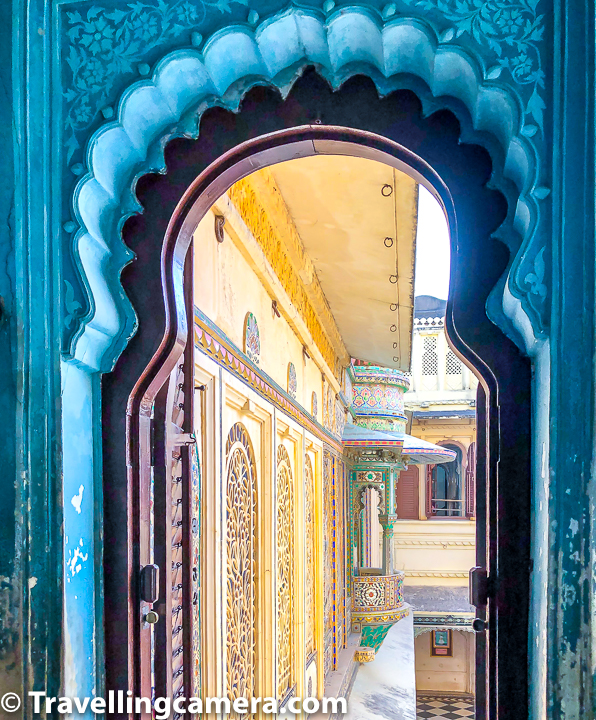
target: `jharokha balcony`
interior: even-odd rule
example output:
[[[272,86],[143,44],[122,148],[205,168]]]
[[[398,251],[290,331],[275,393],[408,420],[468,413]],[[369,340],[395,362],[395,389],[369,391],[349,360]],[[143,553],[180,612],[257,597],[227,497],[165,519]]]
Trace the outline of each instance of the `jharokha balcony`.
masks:
[[[404,577],[404,572],[397,572],[391,575],[369,574],[353,578],[352,631],[361,633],[361,641],[360,646],[356,652],[356,659],[362,662],[371,661],[385,639],[390,627],[409,614],[409,606],[404,602],[402,588]]]
[[[403,396],[409,385],[408,377],[396,370],[361,363],[352,365],[349,376],[352,386],[351,422],[346,423],[343,434],[344,450],[351,462],[350,485],[351,538],[353,578],[352,597],[352,631],[362,635],[354,658],[361,663],[373,660],[391,627],[409,614],[409,606],[404,603],[402,591],[404,573],[393,571],[393,529],[396,519],[396,493],[400,472],[412,463],[421,465],[453,461],[456,453],[411,437],[405,433],[406,421]]]

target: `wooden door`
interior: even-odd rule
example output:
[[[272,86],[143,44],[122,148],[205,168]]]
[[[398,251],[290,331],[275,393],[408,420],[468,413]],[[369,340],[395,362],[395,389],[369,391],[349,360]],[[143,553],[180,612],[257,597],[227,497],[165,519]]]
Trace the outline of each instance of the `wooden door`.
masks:
[[[194,359],[194,345],[191,339],[193,311],[192,292],[192,246],[186,258],[186,272],[175,279],[184,285],[174,291],[184,295],[189,339],[185,342],[183,350],[156,398],[154,412],[154,559],[160,570],[160,596],[156,607],[160,617],[155,627],[154,664],[155,696],[174,698],[192,695],[193,572],[192,547],[192,455],[196,439],[193,433]],[[175,720],[180,715],[173,713]]]

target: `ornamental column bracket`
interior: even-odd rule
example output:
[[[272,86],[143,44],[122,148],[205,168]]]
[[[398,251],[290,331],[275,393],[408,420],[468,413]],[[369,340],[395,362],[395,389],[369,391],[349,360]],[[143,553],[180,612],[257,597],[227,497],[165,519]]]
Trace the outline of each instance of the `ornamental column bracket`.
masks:
[[[509,0],[428,3],[415,0],[390,1],[380,9],[368,2],[344,5],[333,0],[322,0],[306,10],[278,2],[211,0],[112,0],[91,4],[82,1],[59,5],[56,26],[62,30],[55,54],[61,65],[51,96],[63,99],[56,127],[63,127],[61,185],[67,210],[60,219],[63,239],[62,299],[64,356],[93,371],[110,371],[136,329],[136,315],[120,284],[121,271],[134,255],[120,240],[124,219],[141,210],[133,190],[139,178],[146,173],[165,172],[164,147],[174,136],[197,138],[203,109],[217,104],[236,113],[246,92],[259,83],[277,88],[285,98],[305,67],[314,65],[335,90],[354,74],[371,77],[382,97],[405,86],[419,94],[425,116],[444,107],[458,115],[463,142],[478,144],[488,149],[493,162],[492,186],[504,193],[511,211],[496,235],[511,249],[512,261],[506,282],[489,297],[488,308],[493,320],[524,349],[531,351],[533,341],[546,333],[550,269],[543,228],[543,204],[550,192],[539,158],[550,149],[544,119],[549,83],[543,68],[545,17],[539,10],[545,0],[521,3],[512,12]]]

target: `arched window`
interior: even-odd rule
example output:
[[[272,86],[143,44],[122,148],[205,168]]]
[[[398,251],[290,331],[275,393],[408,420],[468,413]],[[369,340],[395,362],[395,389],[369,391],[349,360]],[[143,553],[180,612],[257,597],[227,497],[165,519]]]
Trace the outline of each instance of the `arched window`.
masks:
[[[444,447],[455,452],[457,457],[454,461],[433,466],[430,472],[429,484],[430,498],[430,512],[432,516],[441,517],[464,517],[463,483],[462,470],[462,451],[458,446],[444,443]]]
[[[383,511],[383,498],[381,490],[377,487],[369,486],[361,489],[359,500],[360,505],[359,522],[359,556],[358,563],[360,575],[369,574],[379,574],[382,563],[381,543],[383,531],[379,521],[379,516]]]

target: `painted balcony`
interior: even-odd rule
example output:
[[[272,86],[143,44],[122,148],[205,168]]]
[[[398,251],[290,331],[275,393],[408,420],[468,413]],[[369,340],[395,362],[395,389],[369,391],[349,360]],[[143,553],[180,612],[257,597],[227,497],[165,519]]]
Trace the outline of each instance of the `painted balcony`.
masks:
[[[367,662],[371,661],[383,642],[390,628],[400,620],[409,614],[409,606],[404,602],[402,589],[404,577],[404,572],[397,572],[391,575],[369,574],[375,569],[369,569],[368,573],[363,576],[355,577],[353,581],[352,624],[352,631],[361,633],[360,647],[356,651],[355,658],[360,662]]]

